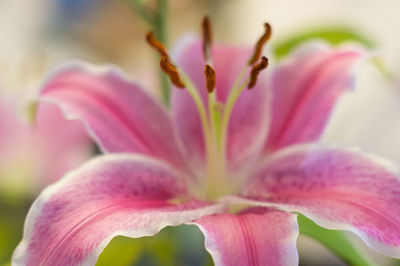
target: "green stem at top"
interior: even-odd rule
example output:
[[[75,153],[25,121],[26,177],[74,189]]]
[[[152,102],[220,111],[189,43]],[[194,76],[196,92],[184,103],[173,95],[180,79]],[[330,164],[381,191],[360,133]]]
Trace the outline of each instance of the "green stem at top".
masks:
[[[132,6],[135,12],[145,21],[150,25],[153,31],[156,38],[168,48],[167,31],[167,22],[168,4],[168,0],[157,0],[156,7],[154,11],[148,9],[144,2],[140,0],[127,0]],[[160,87],[162,90],[162,99],[165,105],[169,107],[170,95],[170,84],[167,76],[159,68],[158,72],[160,83]]]
[[[156,11],[154,15],[153,23],[152,24],[154,32],[156,38],[168,48],[167,31],[167,22],[168,4],[168,0],[157,0],[157,4]],[[163,73],[161,69],[158,71],[162,92],[162,98],[165,105],[169,106],[170,98],[170,84],[167,76]]]

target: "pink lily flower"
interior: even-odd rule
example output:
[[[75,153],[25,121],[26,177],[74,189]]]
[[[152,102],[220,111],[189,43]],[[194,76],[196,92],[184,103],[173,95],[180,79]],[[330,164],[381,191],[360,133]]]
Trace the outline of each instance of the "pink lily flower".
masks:
[[[98,157],[43,191],[29,211],[23,239],[12,256],[14,265],[94,265],[100,253],[114,236],[140,237],[154,235],[164,227],[189,223],[197,225],[205,236],[205,244],[216,265],[295,265],[299,262],[296,247],[298,227],[295,213],[301,213],[327,228],[353,231],[373,249],[391,257],[400,257],[400,185],[398,169],[388,161],[357,150],[317,142],[327,123],[338,98],[352,86],[352,68],[364,56],[360,49],[334,49],[324,45],[306,45],[274,69],[259,73],[266,64],[266,59],[255,65],[249,63],[249,57],[256,55],[250,47],[211,46],[206,37],[204,42],[191,39],[182,42],[173,57],[174,65],[162,46],[153,41],[149,41],[164,55],[160,64],[174,84],[185,89],[173,89],[171,114],[135,82],[130,80],[119,69],[110,66],[100,68],[77,62],[65,65],[50,75],[43,87],[41,95],[44,100],[58,104],[67,116],[82,121],[92,136],[107,155]]]

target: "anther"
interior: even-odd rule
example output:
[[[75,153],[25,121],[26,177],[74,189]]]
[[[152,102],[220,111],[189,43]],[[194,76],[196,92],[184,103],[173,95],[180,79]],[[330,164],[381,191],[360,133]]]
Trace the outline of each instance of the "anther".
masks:
[[[265,32],[260,38],[256,44],[254,51],[248,63],[250,65],[254,64],[259,58],[262,52],[262,49],[265,44],[270,38],[272,33],[272,29],[269,23],[266,23],[264,24],[265,28]]]
[[[146,36],[146,39],[149,44],[150,45],[157,50],[160,54],[162,56],[168,57],[168,54],[164,45],[155,38],[153,32],[148,32]]]
[[[253,67],[250,74],[250,79],[249,83],[247,87],[249,89],[253,88],[256,84],[259,73],[266,68],[267,68],[268,64],[268,60],[267,58],[263,56],[261,59],[261,62],[257,64],[254,66]]]
[[[205,68],[204,73],[206,80],[206,85],[208,93],[212,93],[215,87],[216,83],[216,73],[214,69],[208,64],[204,66],[206,67]]]
[[[206,61],[208,61],[210,58],[211,52],[210,50],[212,42],[212,30],[210,21],[207,15],[203,19],[202,24],[203,42],[203,54]]]
[[[162,56],[161,60],[160,61],[160,66],[163,71],[167,74],[172,84],[179,88],[184,88],[185,86],[182,82],[180,78],[179,74],[175,66],[169,62],[169,60],[167,56]]]

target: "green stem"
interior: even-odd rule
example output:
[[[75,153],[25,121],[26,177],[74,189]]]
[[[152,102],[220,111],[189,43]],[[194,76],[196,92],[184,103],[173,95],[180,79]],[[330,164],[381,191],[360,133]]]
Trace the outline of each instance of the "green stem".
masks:
[[[146,7],[143,1],[137,0],[127,0],[132,6],[137,14],[143,18],[152,28],[154,32],[156,38],[167,47],[168,40],[167,39],[167,22],[168,4],[168,0],[157,0],[156,6],[156,10],[153,12]],[[158,73],[162,91],[162,98],[165,105],[169,106],[170,94],[170,84],[167,76],[159,68]]]
[[[302,215],[298,215],[298,220],[300,233],[308,236],[315,239],[321,243],[331,251],[338,257],[349,265],[353,265],[362,266],[362,265],[369,266],[376,265],[367,259],[351,242],[343,231],[335,230],[331,230],[325,229],[317,225],[312,221]]]
[[[157,0],[157,7],[153,22],[154,33],[157,39],[167,47],[168,47],[167,32],[167,22],[168,4],[168,0]],[[168,107],[170,98],[170,84],[167,76],[160,70],[158,71],[162,90],[162,98],[164,102]]]

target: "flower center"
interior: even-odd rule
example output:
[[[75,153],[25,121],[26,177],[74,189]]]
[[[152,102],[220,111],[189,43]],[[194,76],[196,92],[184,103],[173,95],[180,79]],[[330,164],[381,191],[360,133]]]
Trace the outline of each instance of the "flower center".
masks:
[[[253,88],[256,84],[259,73],[268,66],[268,60],[265,56],[261,57],[262,49],[271,36],[271,28],[269,24],[265,22],[265,32],[260,38],[256,44],[253,53],[248,62],[243,68],[237,78],[229,93],[225,103],[221,103],[217,100],[216,87],[217,74],[213,67],[211,52],[212,40],[211,28],[209,19],[205,17],[202,24],[203,38],[203,53],[206,63],[204,69],[204,74],[206,81],[205,88],[208,93],[208,104],[204,103],[198,91],[186,74],[173,64],[164,46],[156,40],[151,32],[147,34],[147,41],[161,54],[160,67],[167,74],[172,84],[179,88],[185,88],[193,99],[199,114],[202,125],[205,147],[207,164],[207,168],[205,172],[205,178],[201,177],[196,186],[201,188],[195,191],[198,197],[205,199],[212,200],[216,199],[224,195],[232,193],[236,188],[233,184],[228,175],[227,140],[229,122],[233,108],[243,90]],[[249,77],[244,80],[245,74],[250,72]]]

